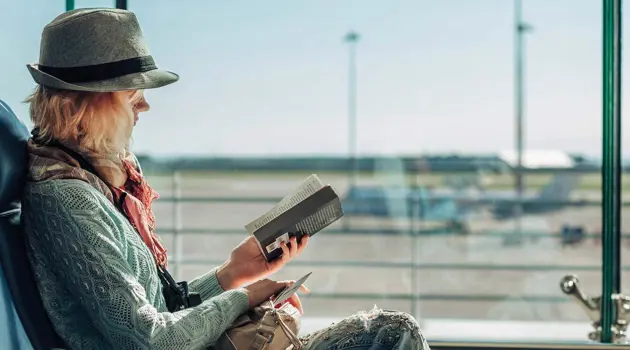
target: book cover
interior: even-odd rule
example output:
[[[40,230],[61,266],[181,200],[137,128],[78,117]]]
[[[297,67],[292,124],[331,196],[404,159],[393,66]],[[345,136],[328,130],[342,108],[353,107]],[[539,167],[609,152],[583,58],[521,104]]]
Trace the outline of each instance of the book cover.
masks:
[[[280,246],[283,241],[288,242],[291,237],[296,236],[299,242],[304,235],[312,236],[339,219],[344,215],[339,197],[331,186],[323,184],[317,175],[313,174],[304,181],[292,192],[287,195],[270,210],[245,226],[246,230],[255,237],[263,254],[268,261],[278,258],[282,253]]]

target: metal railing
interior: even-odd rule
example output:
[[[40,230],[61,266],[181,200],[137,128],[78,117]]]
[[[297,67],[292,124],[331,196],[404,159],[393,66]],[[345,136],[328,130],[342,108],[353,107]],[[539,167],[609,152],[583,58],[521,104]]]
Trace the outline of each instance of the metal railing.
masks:
[[[420,238],[425,237],[412,222],[408,230],[368,229],[351,230],[329,229],[321,233],[333,235],[390,236],[394,235],[411,238],[411,259],[407,262],[331,260],[309,261],[295,261],[290,264],[297,267],[314,267],[335,268],[344,267],[378,269],[395,269],[408,270],[411,277],[411,291],[407,293],[330,293],[312,292],[307,298],[330,299],[336,298],[347,299],[380,299],[407,300],[411,302],[413,312],[419,315],[419,301],[506,302],[552,303],[556,304],[573,302],[558,290],[557,295],[522,295],[486,294],[481,295],[469,294],[428,294],[418,292],[417,272],[423,270],[518,271],[544,272],[555,271],[567,273],[585,271],[598,272],[602,269],[601,265],[577,266],[563,264],[551,265],[534,264],[530,265],[513,264],[461,263],[420,263]],[[162,197],[158,201],[172,204],[173,225],[169,228],[158,228],[157,233],[162,235],[169,234],[173,237],[169,258],[170,263],[176,276],[181,276],[183,265],[202,265],[217,266],[224,261],[207,258],[187,258],[183,256],[183,240],[185,235],[195,236],[212,234],[216,235],[243,236],[246,232],[240,228],[185,228],[182,212],[182,204],[187,203],[268,203],[272,205],[279,201],[281,197],[250,197],[202,196],[186,197],[182,196],[182,184],[184,180],[180,172],[173,170],[171,178],[171,195]],[[560,239],[561,235],[547,232],[523,230],[519,234],[519,238]],[[602,206],[600,201],[558,201],[554,203],[570,206]],[[477,236],[504,238],[513,232],[473,232]],[[601,235],[586,233],[583,238],[601,241]],[[624,271],[630,271],[630,265],[622,267]],[[623,237],[630,238],[630,232]],[[630,207],[630,202],[624,204]]]

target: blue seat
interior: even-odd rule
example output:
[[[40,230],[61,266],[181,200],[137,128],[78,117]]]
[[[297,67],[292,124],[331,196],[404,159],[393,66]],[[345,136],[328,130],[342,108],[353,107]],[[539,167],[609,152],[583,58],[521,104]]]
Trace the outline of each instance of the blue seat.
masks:
[[[8,349],[23,350],[32,349],[31,343],[26,335],[18,316],[13,303],[4,274],[0,267],[0,349]]]
[[[0,315],[0,327],[5,319],[6,329],[0,329],[0,335],[7,333],[12,349],[19,348],[24,348],[19,337],[26,334],[31,345],[36,350],[43,349],[64,348],[64,344],[55,332],[45,311],[36,285],[31,267],[27,257],[25,237],[20,222],[20,200],[24,185],[27,166],[26,142],[30,135],[29,131],[8,106],[7,104],[0,100],[0,284],[0,303],[3,303],[6,315]]]

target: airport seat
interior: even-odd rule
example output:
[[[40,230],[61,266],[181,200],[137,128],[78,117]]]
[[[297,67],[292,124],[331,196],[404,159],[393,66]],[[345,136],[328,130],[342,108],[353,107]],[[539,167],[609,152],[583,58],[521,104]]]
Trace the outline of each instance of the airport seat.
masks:
[[[4,332],[15,332],[23,328],[34,350],[44,349],[63,348],[63,343],[54,330],[42,304],[26,252],[26,244],[23,230],[20,224],[20,200],[25,180],[27,163],[26,142],[30,134],[28,130],[16,116],[6,103],[0,100],[0,269],[4,276],[2,283],[6,282],[7,295],[2,294],[6,305],[12,304],[19,319],[14,319],[15,324],[8,324],[9,330],[0,330],[0,335]],[[6,319],[11,319],[9,314]]]
[[[4,273],[0,267],[0,349],[4,349],[25,350],[32,349],[30,342],[20,322],[9,292],[8,285],[4,277]]]

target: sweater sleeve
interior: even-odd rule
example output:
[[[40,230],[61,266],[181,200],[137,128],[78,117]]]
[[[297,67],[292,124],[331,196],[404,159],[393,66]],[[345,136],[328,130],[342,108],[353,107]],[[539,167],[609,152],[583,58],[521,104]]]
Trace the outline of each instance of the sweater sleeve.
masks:
[[[188,283],[189,287],[189,291],[199,293],[203,301],[214,297],[222,293],[226,292],[221,286],[217,278],[216,274],[218,267],[217,267],[202,275],[195,278]]]
[[[38,235],[50,241],[50,249],[44,249],[41,253],[54,255],[47,260],[53,264],[52,268],[62,271],[58,276],[72,293],[96,326],[115,348],[188,349],[206,348],[212,345],[237,317],[248,309],[248,294],[243,288],[215,294],[195,307],[173,313],[160,311],[165,309],[162,297],[155,298],[155,293],[162,292],[158,287],[148,299],[143,283],[159,283],[157,274],[149,274],[149,281],[138,282],[133,270],[153,268],[149,251],[141,248],[141,240],[129,239],[127,227],[114,207],[86,184],[73,180],[54,181],[59,188],[42,191],[39,205],[47,212],[39,218],[47,222],[39,227]],[[162,301],[156,305],[150,304],[149,299]]]

